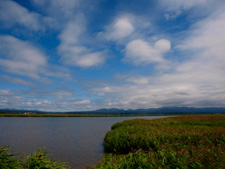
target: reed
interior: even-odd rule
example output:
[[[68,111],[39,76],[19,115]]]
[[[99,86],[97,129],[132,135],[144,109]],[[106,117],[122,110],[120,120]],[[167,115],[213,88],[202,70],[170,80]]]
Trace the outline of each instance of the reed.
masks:
[[[106,153],[102,160],[95,166],[92,168],[225,168],[225,115],[202,115],[200,116],[196,115],[194,116],[172,117],[163,119],[149,120],[138,119],[125,121],[112,126],[112,130],[107,133],[104,139],[104,148]]]
[[[20,157],[10,152],[10,148],[6,146],[0,148],[0,168],[3,169],[67,169],[71,168],[62,162],[53,160],[53,159],[48,158],[48,153],[42,148],[30,155],[26,156]]]

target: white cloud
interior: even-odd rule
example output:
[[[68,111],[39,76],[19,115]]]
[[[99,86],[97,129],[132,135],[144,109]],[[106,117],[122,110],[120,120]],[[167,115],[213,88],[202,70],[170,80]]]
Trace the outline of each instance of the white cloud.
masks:
[[[0,90],[0,101],[1,99],[0,106],[2,108],[16,108],[16,106],[20,104],[22,102],[23,102],[24,99],[20,96],[14,95],[11,91],[7,89],[8,90]]]
[[[75,101],[74,104],[76,105],[80,105],[78,104],[82,105],[86,104],[90,104],[92,102],[89,100],[82,100],[80,101]]]
[[[173,63],[164,58],[171,49],[171,44],[169,40],[150,37],[151,36],[166,37],[155,33],[164,33],[158,29],[152,25],[149,17],[125,15],[115,18],[114,22],[105,27],[104,31],[100,33],[104,39],[116,42],[116,50],[120,51],[122,47],[119,45],[125,45],[125,61],[133,63],[140,66],[145,64],[145,68],[140,70],[132,69],[132,74],[113,82],[101,80],[93,83],[90,80],[88,85],[94,86],[98,85],[102,87],[93,89],[96,101],[92,101],[84,98],[78,99],[74,97],[75,92],[67,88],[49,89],[44,90],[38,89],[34,89],[23,91],[0,90],[0,107],[6,107],[50,110],[84,110],[96,108],[95,102],[102,102],[102,107],[139,108],[143,108],[167,106],[225,106],[225,98],[225,59],[224,55],[225,33],[224,29],[225,25],[225,8],[220,6],[221,9],[214,7],[214,2],[218,3],[219,0],[159,0],[160,3],[163,7],[165,19],[170,20],[176,18],[182,14],[187,15],[188,23],[192,23],[203,18],[206,18],[191,26],[188,31],[176,32],[179,28],[170,27],[169,30],[173,29],[175,34],[182,34],[182,38],[178,37],[181,44],[170,53],[167,58],[172,58]],[[7,26],[9,27],[18,26],[17,29],[24,28],[35,31],[43,30],[46,24],[58,27],[61,32],[59,36],[60,44],[57,49],[65,66],[78,66],[83,68],[87,68],[103,64],[106,58],[104,51],[100,50],[87,41],[91,41],[88,36],[94,35],[89,32],[84,16],[89,16],[90,11],[85,11],[81,4],[88,4],[79,0],[30,0],[37,5],[33,8],[50,17],[44,17],[40,14],[31,11],[13,1],[8,0],[0,1],[0,22],[3,28]],[[38,81],[45,76],[52,76],[57,77],[57,82],[66,75],[61,72],[67,72],[68,79],[71,78],[67,71],[59,66],[48,65],[46,56],[36,47],[29,42],[23,41],[11,36],[0,36],[0,68],[10,75],[1,75],[1,81],[6,81],[17,84],[29,86],[34,85],[26,79],[32,78]],[[156,63],[154,72],[147,69],[150,63]],[[207,14],[211,13],[214,9],[214,14],[206,19]],[[168,71],[160,72],[156,69],[167,69]],[[142,75],[136,76],[133,74],[141,72]],[[111,47],[115,45],[110,42],[107,45]],[[193,54],[189,56],[184,54],[185,52]],[[79,11],[86,15],[78,15]],[[176,56],[170,56],[173,51]],[[59,60],[51,59],[55,63]],[[200,16],[195,14],[205,13]],[[103,42],[95,41],[102,43],[100,45],[104,46]],[[151,72],[154,75],[146,75]],[[129,72],[129,69],[122,69]],[[173,70],[168,68],[173,66]],[[27,76],[25,81],[23,76]],[[210,8],[210,12],[206,13]],[[95,28],[99,28],[97,24]],[[53,72],[49,72],[50,68]]]
[[[225,25],[225,14],[224,9],[225,11],[225,7],[224,5],[221,9],[216,11],[215,14],[208,18],[193,25],[191,33],[189,38],[183,43],[179,46],[183,49],[189,49],[202,50],[201,52],[203,57],[211,57],[209,58],[213,60],[216,59],[223,59],[224,57],[225,50],[224,46],[225,42],[225,31],[224,29]]]
[[[80,43],[79,40],[80,37],[82,33],[84,33],[86,29],[84,25],[85,24],[83,20],[84,20],[83,16],[81,16],[83,15],[79,16],[74,20],[68,23],[59,36],[60,39],[62,43],[66,46],[72,45],[76,45]]]
[[[195,77],[200,81],[205,84],[210,84],[215,87],[219,87],[224,88],[223,86],[225,73],[225,58],[224,56],[225,50],[224,46],[225,42],[225,30],[223,29],[225,26],[225,19],[224,21],[225,15],[225,5],[218,10],[211,16],[193,25],[191,32],[189,36],[179,47],[184,50],[194,50],[196,54],[195,55],[192,60],[181,65],[176,70],[181,73],[189,72]]]
[[[100,51],[97,52],[90,49],[82,45],[82,36],[85,31],[84,20],[83,16],[77,16],[77,19],[73,21],[69,22],[62,32],[59,37],[61,41],[61,43],[59,47],[58,46],[58,51],[61,55],[62,56],[62,60],[65,64],[74,66],[78,66],[83,68],[87,68],[100,65],[104,62],[105,58],[104,56],[104,52]]]
[[[102,91],[107,92],[111,92],[113,90],[109,87],[105,87],[105,89],[104,87]]]
[[[151,19],[148,17],[139,15],[135,15],[128,13],[124,13],[122,14],[116,16],[118,17],[114,17],[114,20],[104,27],[103,31],[97,34],[99,39],[104,40],[113,41],[120,45],[123,45],[132,40],[137,39],[146,39],[146,36],[150,36],[148,35],[156,32],[156,27],[151,23]]]
[[[19,78],[13,77],[6,75],[0,75],[0,78],[6,82],[11,83],[18,85],[33,86],[35,85],[33,82],[27,81]]]
[[[134,78],[133,76],[132,78],[128,78],[127,81],[131,82],[137,85],[147,85],[149,83],[149,79],[146,77],[136,77]]]
[[[74,98],[74,94],[72,89],[67,88],[45,89],[37,88],[32,88],[34,89],[26,90],[0,90],[0,97],[1,101],[0,104],[0,108],[4,108],[25,109],[32,110],[53,111],[72,111],[77,110],[75,111],[84,110],[93,110],[95,105],[95,104],[90,101],[92,100],[86,99],[78,99]]]
[[[176,11],[168,13],[166,13],[164,14],[164,18],[167,20],[171,20],[176,18],[183,13],[182,12],[181,10],[176,10]]]
[[[210,77],[206,77],[199,79],[199,74],[195,76],[188,74],[193,72],[179,73],[175,72],[173,73],[160,76],[150,77],[146,77],[143,84],[138,83],[138,79],[133,81],[135,83],[130,85],[116,86],[109,86],[111,91],[107,91],[103,88],[96,89],[93,91],[100,93],[100,96],[104,96],[104,100],[102,101],[106,107],[108,102],[113,103],[113,106],[119,108],[132,108],[130,109],[145,108],[157,107],[168,106],[183,106],[204,107],[225,106],[225,94],[224,96],[225,88],[221,85],[223,81],[223,85],[225,83],[225,79],[220,81],[222,82],[217,86],[212,83],[205,84],[205,81],[208,82]]]
[[[113,40],[115,41],[120,40],[130,35],[134,30],[134,28],[132,24],[131,19],[130,17],[123,16],[118,18],[117,18],[115,22],[112,24],[106,27],[106,29],[102,36],[106,38],[108,40]]]
[[[73,98],[73,93],[68,89],[32,89],[33,90],[23,91],[18,91],[17,89],[17,92],[9,90],[0,90],[0,108],[4,108],[21,109],[33,110],[50,111],[71,111],[78,110],[76,111],[83,110],[93,110],[95,105],[89,100],[87,99],[80,100]],[[23,94],[23,96],[19,96],[18,92]]]
[[[121,108],[147,108],[151,107],[174,106],[210,107],[225,107],[225,65],[225,50],[224,46],[225,42],[225,19],[225,6],[220,7],[214,14],[194,24],[188,31],[184,32],[184,38],[179,46],[179,49],[188,53],[184,61],[179,63],[172,71],[165,73],[140,77],[136,77],[133,75],[125,78],[125,81],[133,82],[133,84],[115,85],[111,85],[107,84],[108,92],[105,87],[92,89],[96,92],[102,94],[99,96],[104,96],[105,102],[105,106],[112,107],[110,106]],[[161,51],[166,51],[171,49],[166,41],[156,42],[154,46],[150,46],[147,42],[138,39],[130,48],[133,55],[132,61],[140,58],[136,56],[143,56],[142,60],[146,59],[145,56],[156,47]],[[188,56],[190,53],[191,50],[192,56]],[[109,105],[108,103],[114,103]]]
[[[126,55],[125,60],[133,62],[135,64],[146,64],[153,63],[162,62],[166,61],[163,58],[163,54],[169,51],[171,47],[170,41],[169,41],[165,39],[158,40],[154,45],[155,46],[152,46],[147,42],[143,40],[139,39],[129,42],[126,46]]]
[[[161,39],[159,40],[154,44],[156,45],[154,45],[156,50],[160,52],[158,53],[163,53],[167,52],[171,49],[171,45],[170,41],[169,41],[165,39]]]
[[[167,13],[164,14],[164,16],[166,20],[170,20],[175,18],[182,14],[184,12],[182,11],[188,10],[194,7],[203,6],[207,4],[207,3],[211,1],[212,0],[160,0],[159,3],[166,11]]]
[[[103,63],[104,62],[103,53],[101,52],[94,52],[96,53],[91,53],[80,56],[81,57],[77,60],[76,64],[81,67],[90,67],[94,65],[98,65]]]
[[[160,2],[159,3],[166,8],[167,8],[168,11],[175,11],[180,9],[183,10],[190,9],[192,7],[199,5],[203,5],[209,1],[211,0],[160,0]]]
[[[31,96],[35,96],[37,98],[43,98],[51,100],[54,99],[61,99],[70,98],[71,100],[72,96],[73,98],[74,92],[72,89],[64,87],[64,88],[62,87],[60,88],[49,89],[47,88],[32,88],[28,90],[24,91],[19,91],[24,95]]]
[[[31,0],[33,3],[34,4],[41,8],[47,13],[52,17],[58,17],[56,18],[62,21],[64,19],[68,20],[73,19],[74,15],[76,12],[76,8],[78,8],[80,3],[80,0],[45,0]]]
[[[1,56],[0,61],[0,65],[4,71],[15,74],[28,76],[37,79],[39,78],[39,75],[47,65],[47,60],[44,54],[39,50],[29,43],[20,40],[11,36],[0,36],[0,54]]]
[[[28,11],[28,10],[17,3],[13,1],[9,0],[4,0],[0,2],[0,21],[2,22],[3,26],[10,27],[15,25],[16,24],[26,27],[28,29],[36,31],[44,29],[42,23],[40,22],[41,18],[42,17],[38,14],[33,12]]]

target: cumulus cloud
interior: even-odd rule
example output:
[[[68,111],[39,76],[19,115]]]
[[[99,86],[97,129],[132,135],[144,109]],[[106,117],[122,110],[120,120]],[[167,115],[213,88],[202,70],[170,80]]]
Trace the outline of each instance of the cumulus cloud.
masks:
[[[10,73],[27,76],[36,79],[40,78],[39,74],[41,73],[43,68],[46,67],[47,63],[47,59],[45,55],[31,44],[18,39],[11,36],[0,36],[0,54],[1,56],[0,61],[0,65],[3,70]]]
[[[51,90],[45,89],[34,89],[32,90],[15,92],[16,91],[6,90],[0,90],[0,98],[1,100],[0,104],[0,108],[6,108],[23,109],[32,110],[53,111],[71,111],[78,110],[76,111],[83,110],[91,110],[95,106],[90,100],[86,99],[81,99],[79,100],[72,97],[72,95],[73,95],[69,89],[49,89]],[[23,92],[23,96],[19,96],[21,92]]]
[[[81,67],[86,67],[84,68],[90,67],[96,65],[102,64],[104,61],[103,53],[101,52],[94,52],[96,53],[91,53],[85,54],[81,56],[80,57],[76,62],[77,65]]]
[[[16,95],[9,90],[8,89],[6,90],[0,90],[0,100],[1,98],[0,107],[3,108],[15,108],[21,103],[24,101],[24,98],[20,96]]]
[[[115,41],[120,40],[130,35],[134,30],[134,26],[132,24],[131,18],[126,16],[124,16],[117,18],[113,23],[106,27],[106,28],[105,32],[101,32],[101,34],[100,35],[104,37],[104,38],[108,40],[112,40]]]
[[[82,45],[82,35],[85,31],[85,26],[82,16],[78,16],[77,20],[69,22],[62,32],[59,37],[61,41],[61,43],[59,47],[58,48],[59,53],[62,57],[62,61],[66,64],[73,66],[78,66],[83,68],[87,68],[100,65],[105,62],[104,61],[105,59],[104,55],[105,55],[104,51],[94,51]]]
[[[44,29],[42,23],[41,24],[41,19],[42,19],[40,15],[36,13],[28,11],[27,9],[15,2],[10,0],[4,0],[0,2],[0,21],[4,27],[10,27],[16,25],[20,25],[25,27],[28,29],[35,31],[42,30]]]
[[[87,110],[105,107],[132,108],[143,108],[167,106],[194,106],[198,107],[213,106],[225,106],[225,59],[224,55],[225,33],[224,28],[225,8],[218,4],[219,0],[159,0],[160,6],[149,8],[158,11],[143,16],[123,15],[118,16],[97,35],[101,36],[100,46],[107,46],[113,52],[120,55],[123,51],[125,56],[123,61],[129,62],[139,66],[121,68],[124,64],[119,62],[119,57],[114,59],[112,63],[119,63],[117,73],[120,70],[127,75],[118,79],[109,80],[115,71],[106,74],[110,76],[106,82],[105,77],[97,81],[92,81],[88,78],[87,82],[83,86],[92,88],[91,97],[96,100],[89,100],[87,94],[79,89],[77,96],[81,97],[76,99],[76,91],[66,87],[46,86],[38,88],[36,82],[43,78],[59,82],[64,77],[70,79],[69,70],[60,66],[62,61],[65,67],[75,66],[86,68],[97,66],[105,63],[106,53],[94,45],[90,42],[94,31],[99,29],[98,25],[87,27],[89,18],[91,24],[95,22],[96,10],[84,10],[90,7],[83,7],[89,3],[78,0],[32,0],[34,10],[38,10],[39,14],[28,9],[11,0],[0,1],[0,22],[3,32],[7,31],[17,33],[14,29],[26,28],[25,30],[39,31],[45,29],[45,24],[51,25],[60,32],[51,32],[49,37],[42,37],[35,42],[38,43],[48,39],[56,34],[60,42],[57,48],[57,54],[51,49],[47,52],[55,55],[59,54],[61,59],[52,58],[48,60],[60,65],[48,65],[46,55],[38,48],[27,41],[21,40],[11,36],[0,36],[0,67],[4,75],[0,75],[1,82],[8,82],[33,88],[25,90],[0,90],[0,108],[17,108],[36,109],[53,111],[66,110]],[[151,19],[159,14],[158,10],[168,20],[174,19],[184,14],[188,26],[194,24],[181,30],[179,22],[171,22],[168,29],[161,28],[166,22]],[[180,44],[171,50],[171,43],[177,44],[176,38],[162,39],[154,38],[153,36],[163,38],[171,36],[177,34]],[[103,24],[100,20],[95,24]],[[93,11],[94,16],[88,15]],[[215,13],[209,17],[206,17],[213,12]],[[159,71],[159,69],[166,69],[166,71]],[[108,40],[107,44],[101,41]],[[216,8],[213,3],[217,3]],[[77,84],[81,82],[77,79]],[[30,82],[27,80],[35,80]],[[61,82],[66,85],[66,82]]]
[[[110,102],[110,106],[122,108],[147,108],[151,107],[174,106],[212,107],[223,107],[225,104],[225,86],[224,88],[225,80],[225,58],[224,56],[225,50],[224,46],[225,42],[225,30],[223,29],[225,26],[225,9],[223,6],[212,15],[194,24],[185,34],[184,38],[178,49],[182,51],[192,51],[192,56],[185,56],[187,57],[185,61],[179,63],[174,70],[166,73],[139,77],[132,76],[124,78],[131,83],[122,85],[111,85],[107,84],[107,88],[111,90],[105,90],[105,87],[94,89],[94,91],[107,98],[104,103],[107,107]],[[167,51],[170,47],[161,42],[157,45],[157,41],[150,49],[158,47],[158,50]],[[137,42],[141,44],[143,43],[145,47],[140,51],[144,51],[145,48],[149,49],[149,44],[142,41]]]
[[[130,42],[126,45],[126,55],[125,59],[126,61],[130,61],[137,65],[142,64],[144,64],[164,62],[163,54],[164,54],[170,50],[171,48],[171,42],[165,39],[161,39],[159,40],[152,46],[147,42],[141,39],[137,39]]]

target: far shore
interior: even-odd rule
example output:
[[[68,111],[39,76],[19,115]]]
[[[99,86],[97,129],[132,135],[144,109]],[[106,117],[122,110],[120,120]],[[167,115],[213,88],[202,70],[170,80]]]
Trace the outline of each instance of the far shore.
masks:
[[[172,116],[170,113],[169,115],[163,114],[156,114],[158,115],[154,114],[155,115],[149,114],[151,115],[147,114],[137,114],[139,115],[135,114],[136,115],[128,114],[127,115],[121,114],[6,114],[2,113],[4,114],[0,114],[0,117],[131,117],[148,116]],[[176,115],[177,117],[177,114]]]

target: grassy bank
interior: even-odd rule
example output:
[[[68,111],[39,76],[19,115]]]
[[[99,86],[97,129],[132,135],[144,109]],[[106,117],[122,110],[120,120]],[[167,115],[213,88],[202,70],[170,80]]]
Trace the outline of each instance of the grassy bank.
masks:
[[[32,154],[27,156],[24,156],[20,157],[10,152],[9,151],[9,147],[1,147],[0,150],[0,168],[3,169],[69,169],[71,168],[62,162],[56,161],[52,159],[48,158],[48,154],[47,153],[44,149],[40,149]]]
[[[139,119],[126,121],[112,125],[112,130],[107,133],[104,140],[104,144],[105,152],[107,152],[102,160],[95,166],[93,168],[150,168],[225,168],[225,115],[205,115],[199,116],[194,116],[172,117],[169,118],[153,120],[143,120]]]

